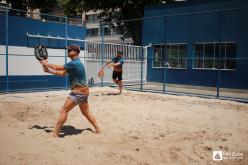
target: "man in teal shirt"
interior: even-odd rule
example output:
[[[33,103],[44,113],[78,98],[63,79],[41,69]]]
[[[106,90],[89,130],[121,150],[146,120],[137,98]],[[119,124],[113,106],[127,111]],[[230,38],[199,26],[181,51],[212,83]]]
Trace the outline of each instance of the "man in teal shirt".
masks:
[[[107,66],[113,66],[113,72],[112,76],[113,82],[117,84],[119,87],[119,92],[121,95],[123,86],[122,82],[123,66],[124,62],[123,53],[122,51],[117,51],[117,53],[116,57],[113,57],[111,61],[107,62],[102,68],[103,69]]]
[[[89,110],[88,99],[89,93],[89,89],[86,83],[86,79],[85,70],[83,65],[78,57],[80,52],[80,47],[76,45],[72,45],[68,47],[67,48],[68,52],[68,56],[72,61],[64,65],[49,64],[47,60],[42,60],[41,62],[43,66],[43,70],[46,72],[56,75],[60,76],[64,76],[68,74],[70,78],[71,91],[63,106],[60,111],[60,115],[58,120],[54,132],[53,130],[53,135],[54,137],[58,137],[61,129],[67,118],[69,111],[73,109],[76,105],[79,105],[79,107],[82,113],[88,120],[93,126],[95,129],[95,133],[100,133],[101,130],[97,124],[96,120],[92,113]]]
[[[76,59],[72,59],[72,61],[64,65],[65,70],[66,70],[69,75],[71,88],[72,89],[76,86],[87,86],[86,82],[86,78],[85,69],[79,58],[74,58]]]

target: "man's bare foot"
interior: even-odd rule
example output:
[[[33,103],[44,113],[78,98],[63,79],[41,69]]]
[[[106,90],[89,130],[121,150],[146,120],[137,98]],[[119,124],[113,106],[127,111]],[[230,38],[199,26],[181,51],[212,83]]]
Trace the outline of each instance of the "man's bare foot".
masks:
[[[120,86],[119,88],[119,94],[123,93],[122,92],[122,88]]]
[[[59,137],[59,134],[54,132],[52,134],[53,137]]]

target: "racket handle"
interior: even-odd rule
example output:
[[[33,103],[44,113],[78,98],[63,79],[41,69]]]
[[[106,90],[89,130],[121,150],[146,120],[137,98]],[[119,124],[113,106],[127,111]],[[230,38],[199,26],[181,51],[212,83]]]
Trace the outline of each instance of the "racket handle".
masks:
[[[44,66],[43,65],[43,70],[44,72],[48,72],[48,68]]]

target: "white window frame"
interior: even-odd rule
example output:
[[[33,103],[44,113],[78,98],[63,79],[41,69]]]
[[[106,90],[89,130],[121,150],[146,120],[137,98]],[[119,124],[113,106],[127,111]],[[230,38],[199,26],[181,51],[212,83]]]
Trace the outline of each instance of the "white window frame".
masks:
[[[186,60],[186,67],[184,68],[179,68],[178,64],[179,66],[179,62],[177,63],[177,67],[166,67],[166,69],[187,69],[187,56],[188,44],[186,43],[167,43],[166,46],[170,46],[170,49],[172,45],[176,45],[177,47],[178,52],[177,57],[177,61],[179,61],[179,53],[180,51],[178,47],[180,45],[185,45],[186,47],[186,58],[185,56]],[[170,59],[168,55],[169,54],[166,54],[168,58],[168,61],[165,62],[171,61],[170,60]],[[171,52],[171,49],[170,50]]]
[[[163,66],[161,67],[154,66],[155,55],[154,57],[155,53],[155,47],[157,46],[161,46],[161,48],[166,45],[163,43],[159,44],[155,44],[153,45],[154,49],[152,50],[154,50],[152,58],[152,68],[156,69],[161,68],[165,68]],[[162,51],[162,49],[160,50]],[[162,53],[163,53],[164,52],[162,52]]]
[[[222,43],[216,42],[198,42],[194,43],[194,53],[193,68],[191,69],[200,70],[218,70],[218,68],[204,68],[204,64],[205,50],[205,45],[208,44],[214,44],[214,67],[216,63],[216,59],[217,61],[216,56],[215,45],[218,44],[224,44],[225,48],[224,51],[225,49],[225,57],[223,69],[219,69],[221,70],[225,70],[234,71],[237,69],[226,69],[226,44],[233,44],[237,45],[237,42],[233,42],[227,41],[229,42],[220,42]],[[195,65],[195,56],[196,58],[195,54],[196,52],[195,45],[197,44],[204,44],[204,46],[203,51],[204,49],[203,56],[203,68],[196,68]]]

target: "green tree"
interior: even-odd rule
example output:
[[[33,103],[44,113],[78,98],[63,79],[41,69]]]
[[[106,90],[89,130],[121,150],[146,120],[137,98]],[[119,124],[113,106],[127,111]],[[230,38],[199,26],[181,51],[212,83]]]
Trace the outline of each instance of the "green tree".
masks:
[[[44,10],[51,11],[58,5],[60,1],[58,0],[6,0],[7,3],[10,4],[12,9],[16,9],[20,10],[27,11],[28,7],[30,9],[39,9]],[[1,3],[3,0],[0,1]]]
[[[91,10],[101,10],[102,12],[99,17],[107,26],[109,28],[114,28],[115,24],[122,35],[122,39],[131,37],[136,45],[142,45],[142,20],[140,20],[144,15],[144,7],[148,5],[153,5],[165,3],[170,3],[175,0],[144,0],[146,1],[140,0],[116,0],[112,1],[106,0],[63,0],[66,15],[71,16]],[[125,20],[134,20],[132,21],[123,21]]]

